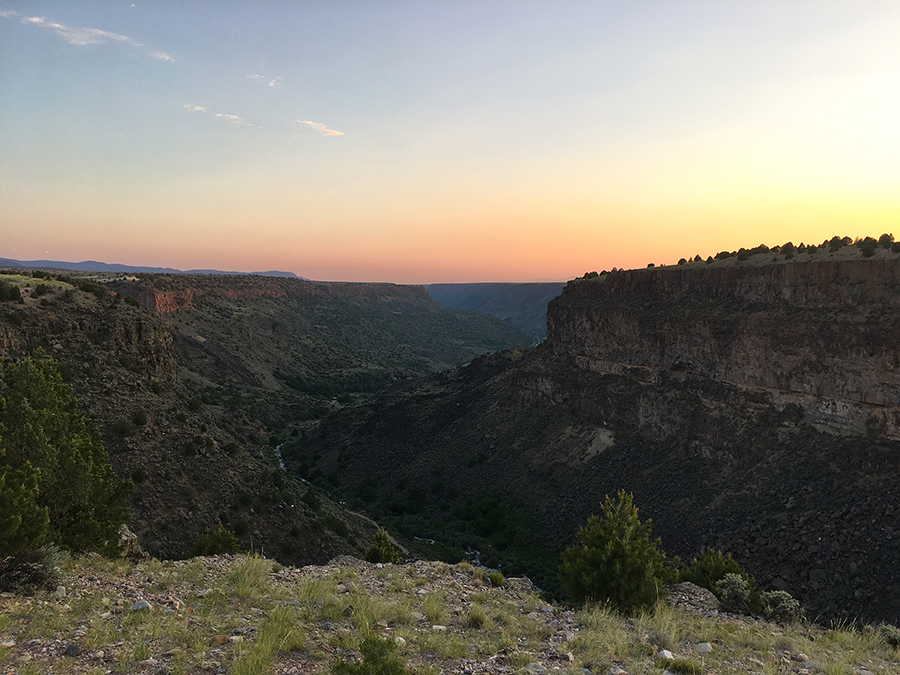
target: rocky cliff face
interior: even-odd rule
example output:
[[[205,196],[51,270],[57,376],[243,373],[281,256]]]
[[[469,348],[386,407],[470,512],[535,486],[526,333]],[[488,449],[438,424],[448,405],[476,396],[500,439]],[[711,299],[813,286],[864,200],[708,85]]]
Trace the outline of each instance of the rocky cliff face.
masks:
[[[546,545],[563,546],[609,493],[630,490],[669,552],[690,557],[706,544],[734,552],[765,587],[789,589],[816,614],[900,621],[900,539],[895,506],[900,495],[898,409],[900,402],[900,258],[883,256],[877,259],[807,261],[764,265],[698,265],[622,272],[570,283],[548,309],[548,340],[524,356],[488,371],[478,364],[391,393],[355,411],[326,420],[292,451],[326,475],[338,471],[347,495],[369,494],[379,485],[387,521],[405,494],[435,516],[462,511],[490,494],[520,501],[541,524]],[[428,485],[436,474],[457,493],[416,493],[410,486]],[[401,513],[397,527],[416,521]]]
[[[625,374],[643,381],[659,381],[664,373],[677,372],[683,378],[707,378],[770,396],[778,406],[797,405],[803,410],[803,420],[822,430],[853,436],[875,432],[896,440],[900,434],[900,259],[821,261],[751,267],[635,270],[570,284],[565,293],[551,305],[547,320],[551,343],[573,357],[580,368],[599,373]]]
[[[198,302],[232,301],[243,302],[265,299],[276,299],[280,298],[301,299],[337,297],[412,303],[427,301],[429,296],[422,286],[399,286],[391,284],[341,283],[318,282],[296,279],[254,276],[188,275],[156,275],[142,274],[139,280],[120,280],[106,284],[115,292],[135,298],[143,308],[155,314],[164,315],[195,309]]]

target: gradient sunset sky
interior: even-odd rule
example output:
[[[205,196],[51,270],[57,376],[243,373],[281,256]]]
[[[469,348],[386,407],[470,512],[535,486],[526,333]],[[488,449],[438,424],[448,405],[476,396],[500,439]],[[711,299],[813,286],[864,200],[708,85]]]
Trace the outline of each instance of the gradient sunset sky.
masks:
[[[760,244],[819,243],[833,235],[900,234],[900,2],[757,1],[511,2],[450,0],[393,2],[185,1],[0,2],[0,257],[238,270],[288,270],[313,279],[400,282],[566,280],[590,270],[677,262],[677,258]]]

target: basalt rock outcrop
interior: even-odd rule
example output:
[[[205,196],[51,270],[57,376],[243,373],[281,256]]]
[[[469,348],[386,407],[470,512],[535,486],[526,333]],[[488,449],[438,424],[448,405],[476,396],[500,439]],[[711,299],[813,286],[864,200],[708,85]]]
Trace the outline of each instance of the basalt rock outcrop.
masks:
[[[677,373],[684,378],[706,378],[770,396],[779,406],[800,405],[804,420],[821,429],[850,436],[873,432],[897,440],[900,434],[900,258],[875,260],[808,261],[782,265],[651,269],[616,273],[595,282],[574,282],[553,305],[548,315],[548,330],[555,347],[575,357],[579,368],[599,373],[624,374],[642,381],[657,381],[666,373]]]
[[[827,252],[817,259],[767,264],[699,264],[621,272],[571,282],[548,309],[548,340],[526,354],[482,358],[465,367],[397,388],[356,409],[333,414],[284,451],[291,467],[326,478],[348,496],[365,496],[378,519],[401,530],[426,518],[450,520],[487,496],[518,501],[534,517],[546,548],[564,547],[608,493],[630,490],[669,553],[689,557],[706,545],[732,552],[766,588],[784,588],[799,598],[813,616],[900,621],[900,528],[897,506],[900,495],[900,448],[898,422],[900,395],[900,259],[891,254],[868,259],[827,259]],[[451,544],[465,546],[465,531]],[[504,540],[507,554],[518,545]]]

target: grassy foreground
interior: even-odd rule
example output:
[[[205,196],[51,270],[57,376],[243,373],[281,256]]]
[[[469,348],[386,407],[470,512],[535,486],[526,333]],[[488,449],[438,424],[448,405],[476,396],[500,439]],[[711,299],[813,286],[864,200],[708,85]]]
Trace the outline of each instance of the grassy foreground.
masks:
[[[875,631],[797,625],[785,627],[741,617],[692,612],[659,603],[652,611],[627,619],[599,606],[577,611],[548,604],[532,591],[527,580],[504,579],[464,563],[455,566],[421,561],[406,565],[377,565],[345,558],[323,567],[283,568],[269,560],[252,556],[214,556],[183,561],[149,561],[137,564],[94,558],[69,561],[62,582],[65,589],[31,596],[0,595],[0,672],[33,675],[40,673],[230,673],[236,675],[272,673],[329,673],[334,662],[358,659],[361,641],[374,634],[394,641],[408,671],[424,675],[444,673],[520,673],[539,675],[547,670],[582,675],[592,674],[685,672],[722,673],[824,673],[831,675],[900,672],[900,653],[881,643]],[[671,650],[673,660],[659,659],[661,649]],[[142,599],[149,607],[134,607]]]

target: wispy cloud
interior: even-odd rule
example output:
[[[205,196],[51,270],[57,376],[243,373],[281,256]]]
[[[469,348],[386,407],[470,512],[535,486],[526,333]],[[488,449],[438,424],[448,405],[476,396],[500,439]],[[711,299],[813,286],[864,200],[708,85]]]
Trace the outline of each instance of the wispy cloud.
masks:
[[[166,62],[175,62],[175,58],[165,52],[159,51],[149,51],[149,56],[154,59]]]
[[[306,120],[296,120],[299,122],[311,127],[323,135],[328,136],[341,136],[345,133],[339,131],[327,128],[324,124]]]
[[[240,117],[236,115],[231,114],[215,113],[214,116],[240,125],[247,125],[247,122]]]
[[[277,76],[273,78],[262,74],[252,74],[247,76],[247,78],[265,84],[271,88],[279,88],[283,87],[282,76]]]
[[[183,108],[190,112],[199,112],[208,114],[215,118],[242,126],[254,126],[239,116],[238,115],[214,112],[210,112],[206,107],[193,104],[184,104]]]
[[[144,44],[136,41],[131,37],[100,29],[87,27],[76,27],[64,25],[40,16],[26,16],[12,10],[0,10],[0,18],[17,19],[22,23],[51,30],[70,44],[77,46],[87,46],[115,42],[126,44],[145,52],[152,58],[166,62],[175,62],[174,57],[162,51],[147,49]]]

